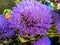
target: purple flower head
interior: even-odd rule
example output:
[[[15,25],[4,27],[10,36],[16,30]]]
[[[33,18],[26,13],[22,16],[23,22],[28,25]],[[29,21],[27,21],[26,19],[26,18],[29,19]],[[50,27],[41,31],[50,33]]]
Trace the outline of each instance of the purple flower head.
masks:
[[[6,20],[4,16],[2,15],[0,15],[0,39],[12,38],[10,37],[14,36],[15,32],[14,26]]]
[[[46,37],[39,39],[35,42],[34,41],[33,45],[50,45],[51,43],[49,39],[47,38],[49,37]]]
[[[4,16],[0,14],[0,28],[3,26],[5,21]]]
[[[11,23],[15,25],[20,31],[21,36],[23,34],[28,34],[32,35],[39,34],[46,34],[48,28],[49,29],[51,27],[51,23],[52,21],[50,11],[51,11],[49,7],[42,4],[36,1],[22,1],[19,3],[15,5],[17,6],[13,7],[13,10],[11,12],[11,18],[9,19]]]

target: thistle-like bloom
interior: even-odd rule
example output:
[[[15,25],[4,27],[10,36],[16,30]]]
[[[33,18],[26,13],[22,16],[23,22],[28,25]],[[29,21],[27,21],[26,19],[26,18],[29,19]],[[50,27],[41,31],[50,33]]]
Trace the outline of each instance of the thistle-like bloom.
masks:
[[[0,15],[0,39],[12,38],[15,34],[15,30],[13,25],[9,22],[7,21],[3,15]]]
[[[33,45],[50,45],[51,43],[49,39],[47,38],[49,37],[46,37],[39,39],[35,42],[34,41]]]
[[[50,8],[45,5],[42,4],[36,1],[22,1],[19,3],[15,5],[17,6],[13,7],[13,10],[11,12],[11,18],[9,19],[11,23],[15,25],[20,31],[21,36],[23,34],[28,34],[32,35],[39,34],[46,34],[48,28],[49,29],[51,27],[51,23],[52,21],[50,11],[51,11]]]

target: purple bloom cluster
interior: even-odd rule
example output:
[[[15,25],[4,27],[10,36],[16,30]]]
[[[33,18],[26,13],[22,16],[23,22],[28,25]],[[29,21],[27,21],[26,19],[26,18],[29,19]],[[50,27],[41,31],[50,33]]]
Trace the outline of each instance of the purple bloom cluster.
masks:
[[[50,8],[45,5],[42,4],[36,1],[23,1],[21,2],[15,5],[17,6],[13,7],[13,10],[11,12],[11,18],[8,20],[13,24],[15,25],[13,26],[16,26],[20,32],[20,35],[25,34],[35,35],[36,34],[46,34],[48,28],[49,29],[51,27],[51,23],[52,21],[51,16],[52,18],[50,11],[51,11]]]
[[[20,32],[19,37],[20,35],[23,36],[27,36],[25,35],[33,36],[33,37],[37,35],[37,34],[41,35],[45,35],[46,36],[46,34],[49,28],[50,29],[52,25],[51,22],[52,24],[52,18],[53,16],[53,20],[56,26],[56,30],[57,28],[59,35],[60,33],[60,19],[59,21],[60,17],[59,14],[58,14],[54,12],[51,14],[51,9],[47,6],[36,1],[28,0],[29,1],[25,0],[26,1],[22,1],[17,4],[15,4],[17,5],[13,7],[13,9],[10,14],[12,14],[10,16],[12,17],[6,16],[10,18],[6,19],[3,15],[0,15],[0,39],[4,39],[9,38],[7,39],[12,38],[14,37],[12,36],[15,36],[17,30],[19,30],[19,34]],[[43,37],[37,40],[38,41],[33,42],[33,45],[50,45],[51,43],[49,39],[47,38],[49,37],[46,37],[42,36]],[[52,14],[53,14],[54,15],[52,15]]]
[[[13,25],[9,22],[8,23],[8,19],[7,21],[3,15],[0,15],[0,39],[12,38],[15,34],[15,30]]]
[[[46,37],[39,39],[35,42],[34,41],[33,45],[50,45],[51,43],[49,39],[47,38],[49,37]]]

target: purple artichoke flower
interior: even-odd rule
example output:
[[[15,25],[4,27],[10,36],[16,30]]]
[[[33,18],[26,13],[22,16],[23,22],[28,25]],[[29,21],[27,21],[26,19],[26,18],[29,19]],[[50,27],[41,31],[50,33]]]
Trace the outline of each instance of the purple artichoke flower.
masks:
[[[52,10],[47,6],[42,4],[36,1],[22,1],[19,3],[15,5],[17,6],[14,6],[12,11],[11,12],[11,18],[9,19],[11,23],[15,25],[18,29],[20,31],[20,35],[25,34],[23,35],[28,34],[32,35],[39,34],[46,34],[48,28],[49,29],[51,27],[51,23],[52,21],[50,11]]]
[[[33,45],[50,45],[51,43],[49,39],[47,38],[49,37],[43,37],[45,38],[41,38],[34,42]]]
[[[9,22],[8,23],[8,19],[7,21],[3,15],[0,15],[0,39],[12,38],[15,34],[15,29],[13,25]]]

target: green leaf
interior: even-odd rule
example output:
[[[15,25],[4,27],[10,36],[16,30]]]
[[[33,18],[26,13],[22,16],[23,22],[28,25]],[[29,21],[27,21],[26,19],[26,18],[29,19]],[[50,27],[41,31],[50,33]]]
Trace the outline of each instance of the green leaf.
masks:
[[[3,14],[10,13],[12,11],[9,9],[5,9],[3,12]]]
[[[27,42],[29,40],[22,38],[24,37],[20,37],[20,41],[23,42]]]
[[[13,2],[17,3],[21,1],[22,0],[16,0]]]

